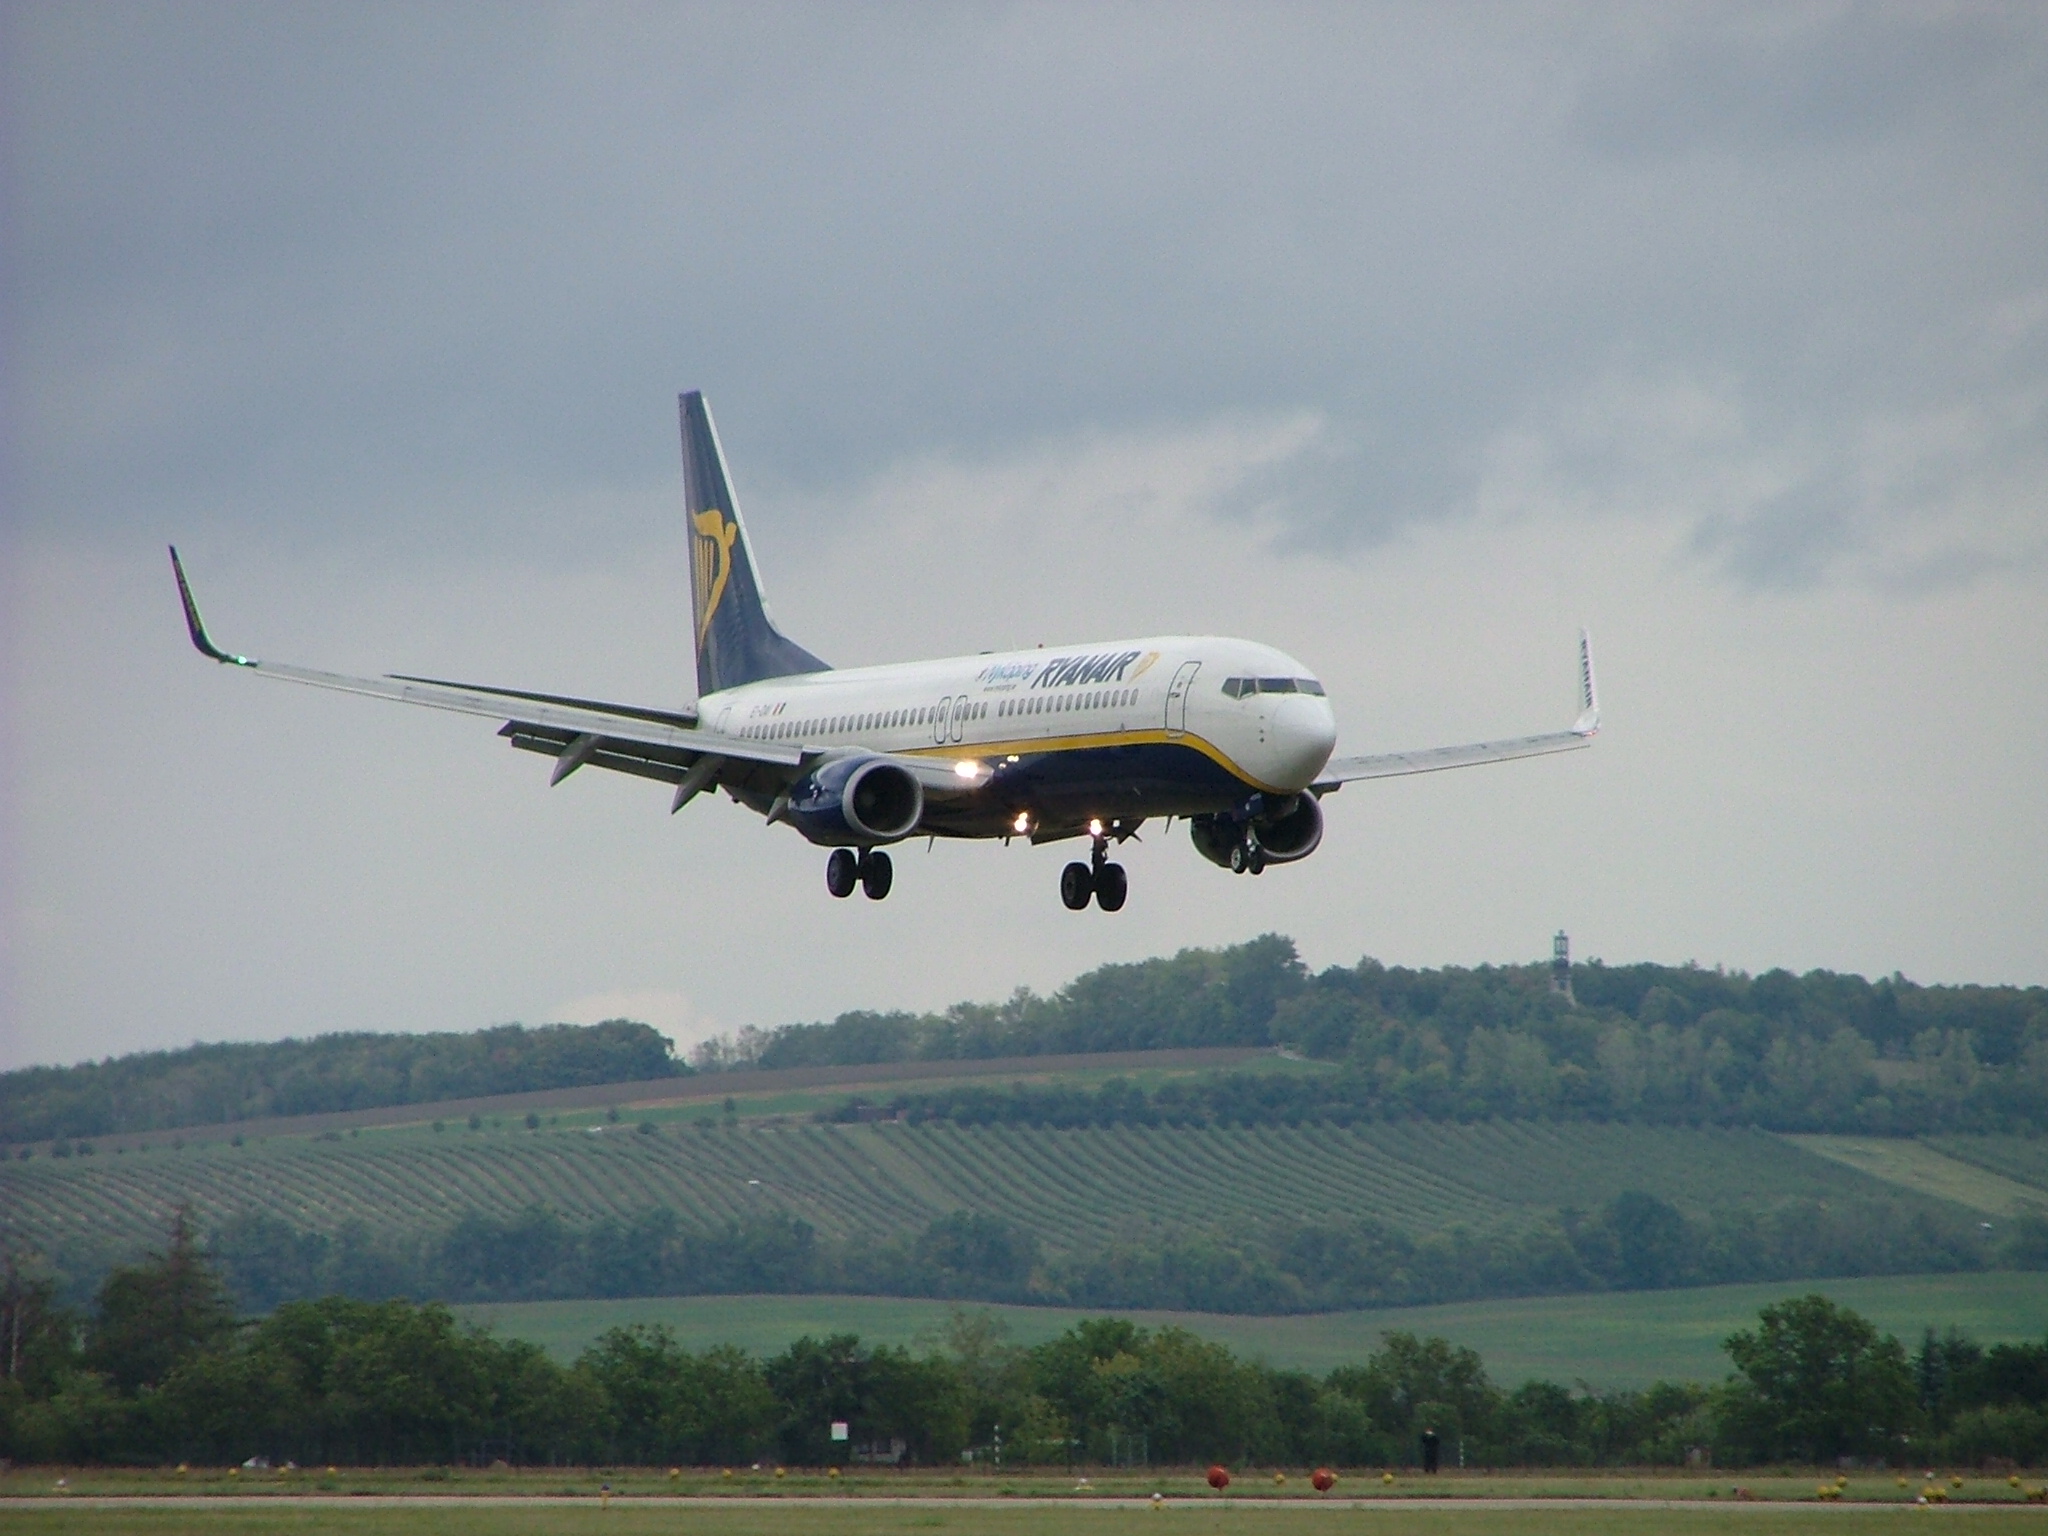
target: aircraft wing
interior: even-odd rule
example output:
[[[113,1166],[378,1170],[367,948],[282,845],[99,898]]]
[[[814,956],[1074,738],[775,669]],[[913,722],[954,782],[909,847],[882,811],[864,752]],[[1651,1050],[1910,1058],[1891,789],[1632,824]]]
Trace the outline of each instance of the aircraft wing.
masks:
[[[504,721],[499,733],[516,747],[556,757],[554,784],[588,764],[677,784],[675,810],[703,789],[723,786],[777,791],[795,779],[816,756],[797,745],[740,738],[701,730],[693,713],[654,710],[562,696],[403,676],[363,678],[257,660],[220,649],[207,633],[175,547],[170,551],[192,644],[210,659],[264,676],[315,687]]]
[[[1500,740],[1410,751],[1331,759],[1312,788],[1316,794],[1329,793],[1349,781],[1415,774],[1551,754],[1588,747],[1599,730],[1600,721],[1589,635],[1581,630],[1579,659],[1581,714],[1568,730]]]

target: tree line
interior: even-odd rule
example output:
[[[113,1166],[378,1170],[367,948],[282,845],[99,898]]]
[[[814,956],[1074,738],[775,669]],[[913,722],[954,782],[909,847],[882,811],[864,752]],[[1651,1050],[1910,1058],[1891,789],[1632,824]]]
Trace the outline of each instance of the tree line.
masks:
[[[84,1316],[59,1306],[50,1284],[9,1268],[0,1289],[0,1454],[24,1462],[228,1463],[259,1455],[280,1463],[749,1464],[840,1465],[850,1457],[910,1464],[957,1464],[965,1456],[1011,1464],[1412,1465],[1426,1428],[1468,1466],[1871,1461],[2038,1464],[2048,1457],[2048,1343],[1981,1347],[1958,1332],[1926,1335],[1917,1353],[1818,1294],[1778,1302],[1724,1344],[1736,1370],[1720,1386],[1662,1382],[1644,1390],[1599,1392],[1534,1380],[1508,1391],[1491,1382],[1477,1354],[1441,1339],[1391,1331],[1365,1360],[1321,1374],[1269,1367],[1178,1328],[1144,1329],[1118,1317],[1085,1320],[1037,1347],[1017,1347],[991,1315],[958,1312],[928,1348],[872,1347],[851,1334],[801,1338],[765,1359],[728,1346],[691,1352],[662,1327],[613,1328],[566,1366],[533,1345],[460,1324],[443,1304],[330,1296],[286,1303],[258,1321],[238,1319],[228,1288],[181,1218],[164,1252],[109,1273]]]
[[[1661,1122],[1893,1134],[2048,1129],[2048,987],[1924,986],[1897,975],[1874,980],[1829,972],[1748,974],[1691,966],[1574,964],[1571,999],[1552,991],[1548,964],[1412,969],[1366,960],[1310,973],[1289,938],[1270,934],[1240,945],[1094,969],[1049,996],[1021,989],[1002,1003],[962,1003],[933,1014],[847,1012],[828,1022],[748,1029],[704,1043],[678,1062],[664,1036],[630,1021],[425,1035],[341,1034],[266,1044],[219,1044],[0,1074],[0,1145],[668,1076],[677,1073],[1222,1046],[1287,1047],[1343,1066],[1331,1080],[1231,1084],[1156,1105],[1166,1117],[1257,1113],[1327,1119],[1396,1116],[1614,1117]],[[926,1103],[948,1114],[987,1112],[972,1097]],[[1286,1101],[1252,1110],[1262,1091]]]
[[[0,1073],[0,1145],[216,1124],[274,1116],[306,1115],[668,1077],[693,1070],[674,1058],[671,1042],[648,1025],[618,1018],[591,1026],[510,1024],[467,1033],[403,1034],[341,1033],[275,1042],[198,1044],[179,1050],[142,1053],[69,1067],[35,1067]]]
[[[273,1214],[243,1213],[210,1232],[204,1245],[239,1306],[254,1312],[333,1292],[371,1300],[408,1295],[474,1302],[707,1294],[845,1293],[1055,1305],[1280,1314],[1542,1294],[1981,1269],[1991,1264],[2048,1268],[2048,1221],[2021,1219],[1988,1236],[1975,1221],[1911,1199],[1836,1199],[1689,1214],[1643,1191],[1626,1191],[1590,1212],[1565,1208],[1519,1225],[1412,1236],[1370,1218],[1276,1219],[1253,1228],[1193,1229],[1050,1254],[1029,1230],[989,1213],[956,1210],[901,1238],[831,1241],[790,1215],[760,1215],[710,1230],[689,1228],[666,1206],[577,1226],[542,1206],[503,1219],[472,1212],[432,1237],[377,1232],[356,1224],[330,1234],[298,1228]],[[74,1295],[99,1270],[77,1265]]]
[[[959,1005],[938,1016],[848,1014],[830,1024],[796,1026],[707,1051],[701,1064],[783,1065],[1219,1045],[1287,1047],[1337,1068],[1311,1077],[1237,1071],[1145,1089],[1120,1081],[1091,1090],[1053,1084],[997,1089],[967,1085],[849,1101],[827,1118],[852,1119],[882,1111],[907,1118],[1056,1125],[1350,1123],[1384,1119],[1613,1119],[1662,1124],[1893,1134],[2048,1130],[2048,988],[1932,987],[1829,973],[1745,975],[1695,967],[1574,965],[1571,998],[1552,990],[1549,966],[1406,969],[1372,961],[1308,973],[1290,940],[1272,935],[1226,950],[1186,950],[1171,959],[1098,968],[1049,999],[1022,992],[1002,1006]]]

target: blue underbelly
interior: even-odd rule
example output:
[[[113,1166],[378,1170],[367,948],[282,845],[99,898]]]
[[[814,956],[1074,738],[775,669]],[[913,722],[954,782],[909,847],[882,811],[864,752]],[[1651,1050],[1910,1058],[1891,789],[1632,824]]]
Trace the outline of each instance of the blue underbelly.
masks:
[[[1152,742],[1075,748],[1021,756],[1018,762],[995,760],[993,780],[971,802],[946,806],[928,801],[925,827],[959,836],[998,836],[1013,833],[1016,816],[1028,813],[1034,826],[1052,829],[1083,824],[1091,818],[1132,821],[1142,818],[1192,815],[1231,809],[1257,789],[1197,747],[1177,742]]]

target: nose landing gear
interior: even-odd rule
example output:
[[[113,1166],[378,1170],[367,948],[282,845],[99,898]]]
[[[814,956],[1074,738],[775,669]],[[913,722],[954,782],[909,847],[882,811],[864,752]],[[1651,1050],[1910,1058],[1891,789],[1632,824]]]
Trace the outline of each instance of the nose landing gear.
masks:
[[[842,847],[834,850],[827,859],[826,882],[829,894],[836,898],[849,897],[857,883],[869,899],[879,901],[888,895],[893,883],[893,864],[888,854],[877,849],[857,851]]]
[[[1092,897],[1101,910],[1114,913],[1124,906],[1128,892],[1128,878],[1124,866],[1107,860],[1108,838],[1106,834],[1098,831],[1093,833],[1090,863],[1071,862],[1063,868],[1060,879],[1060,893],[1063,904],[1070,910],[1078,911],[1086,908]]]

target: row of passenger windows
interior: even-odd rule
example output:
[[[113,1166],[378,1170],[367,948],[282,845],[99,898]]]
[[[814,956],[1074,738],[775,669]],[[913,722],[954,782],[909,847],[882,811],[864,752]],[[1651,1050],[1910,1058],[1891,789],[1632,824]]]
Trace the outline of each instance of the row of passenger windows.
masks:
[[[742,728],[741,735],[752,739],[803,740],[844,733],[936,724],[940,709],[932,707],[918,707],[791,721],[770,721]],[[1004,700],[994,707],[997,715],[1010,717],[1128,706],[1136,701],[1138,689],[1127,688],[1075,694],[1050,694]],[[956,718],[963,709],[967,720],[988,718],[992,705],[985,701],[968,701],[952,709]],[[1304,681],[1300,691],[1321,692],[1320,685]]]
[[[941,711],[938,707],[912,707],[809,719],[767,722],[742,728],[741,736],[757,739],[811,739],[832,734],[935,724]],[[988,712],[988,704],[964,700],[951,709],[952,717],[969,720],[984,718]]]
[[[1124,706],[1136,701],[1137,690],[1132,688],[1063,695],[1039,695],[1007,700],[999,708],[998,713],[1007,716],[1027,715]]]
[[[1298,693],[1324,697],[1325,689],[1319,681],[1309,678],[1269,677],[1237,677],[1228,679],[1222,685],[1223,694],[1232,698],[1247,697],[1256,694],[1275,694]]]

